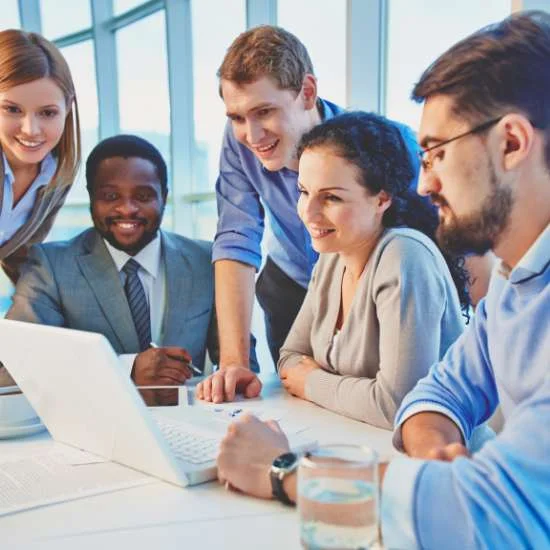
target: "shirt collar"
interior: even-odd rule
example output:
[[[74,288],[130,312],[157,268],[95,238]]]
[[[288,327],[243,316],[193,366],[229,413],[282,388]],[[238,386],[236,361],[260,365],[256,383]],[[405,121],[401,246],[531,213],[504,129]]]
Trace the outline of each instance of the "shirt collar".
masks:
[[[512,269],[502,261],[499,272],[509,279],[511,283],[517,283],[541,273],[550,261],[550,223],[542,232],[520,260],[516,266]]]
[[[58,163],[50,152],[42,161],[40,165],[40,169],[38,174],[34,181],[40,180],[43,185],[47,185],[51,180],[55,172]],[[14,181],[14,176],[13,171],[4,153],[0,153],[2,157],[4,170],[5,179],[11,186]]]
[[[160,267],[161,253],[161,248],[160,229],[155,238],[142,249],[134,256],[131,256],[125,252],[114,247],[110,243],[103,239],[106,246],[119,272],[120,272],[128,260],[132,258],[155,279],[158,275]]]

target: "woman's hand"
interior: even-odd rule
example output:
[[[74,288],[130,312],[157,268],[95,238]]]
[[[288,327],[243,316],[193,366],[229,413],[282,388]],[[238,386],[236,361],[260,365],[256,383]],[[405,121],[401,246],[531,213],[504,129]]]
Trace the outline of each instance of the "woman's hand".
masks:
[[[279,376],[285,389],[291,394],[302,399],[306,399],[305,392],[305,385],[307,376],[314,370],[321,368],[319,364],[311,357],[304,355],[299,363],[291,367],[284,367],[279,370]]]

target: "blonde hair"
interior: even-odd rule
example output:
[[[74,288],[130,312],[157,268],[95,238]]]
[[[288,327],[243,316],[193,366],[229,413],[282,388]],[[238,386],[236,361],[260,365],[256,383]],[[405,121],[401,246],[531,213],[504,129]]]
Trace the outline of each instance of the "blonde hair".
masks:
[[[13,87],[42,78],[49,78],[57,84],[63,93],[68,111],[62,135],[59,142],[52,151],[57,160],[57,167],[54,175],[48,186],[47,190],[51,191],[57,187],[68,187],[74,182],[81,162],[81,146],[79,117],[74,85],[68,64],[57,47],[39,34],[12,29],[0,32],[0,91],[4,91]],[[4,169],[0,162],[0,173]]]

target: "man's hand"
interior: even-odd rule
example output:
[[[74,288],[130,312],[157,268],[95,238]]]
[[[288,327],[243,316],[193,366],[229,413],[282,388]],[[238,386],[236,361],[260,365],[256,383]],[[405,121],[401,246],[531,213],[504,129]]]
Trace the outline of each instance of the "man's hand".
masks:
[[[462,456],[465,457],[471,457],[466,447],[460,443],[452,443],[442,447],[436,448],[432,448],[427,454],[426,459],[437,460],[452,462],[455,459]]]
[[[256,374],[249,370],[248,368],[235,366],[236,367],[226,367],[209,376],[197,385],[195,395],[199,399],[216,403],[220,403],[224,401],[232,401],[235,397],[236,393],[242,393],[245,397],[250,398],[257,397],[260,393],[262,385]]]
[[[463,444],[462,435],[458,427],[448,416],[435,412],[420,412],[407,419],[400,428],[405,452],[410,456],[414,458],[448,460],[452,460],[458,456],[463,456],[468,454]]]
[[[185,349],[178,347],[161,347],[159,348],[151,348],[138,354],[135,359],[132,371],[132,378],[137,386],[158,385],[177,385],[182,384],[193,375],[189,365],[192,359],[190,355]]]
[[[270,478],[270,468],[274,459],[281,454],[289,451],[288,440],[275,421],[263,422],[251,414],[246,414],[238,420],[230,425],[224,438],[221,443],[219,455],[217,460],[218,470],[218,477],[221,483],[228,482],[233,487],[247,494],[263,498],[271,498],[272,494]]]
[[[321,368],[319,364],[312,358],[308,356],[302,356],[302,359],[299,363],[292,367],[284,367],[279,370],[279,376],[285,389],[294,396],[305,399],[305,385],[307,376],[314,370]]]

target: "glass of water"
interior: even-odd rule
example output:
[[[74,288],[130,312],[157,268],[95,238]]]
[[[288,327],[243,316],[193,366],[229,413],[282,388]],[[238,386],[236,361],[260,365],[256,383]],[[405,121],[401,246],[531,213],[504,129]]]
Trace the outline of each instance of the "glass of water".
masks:
[[[378,458],[374,450],[364,446],[334,444],[321,447],[301,459],[298,471],[298,500],[301,542],[304,548],[312,550],[330,550],[365,549],[378,547],[378,515],[379,501],[378,478]]]

